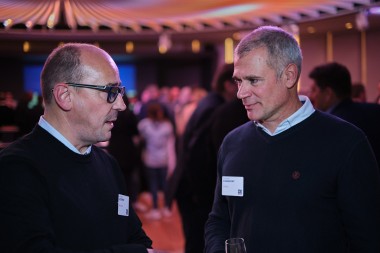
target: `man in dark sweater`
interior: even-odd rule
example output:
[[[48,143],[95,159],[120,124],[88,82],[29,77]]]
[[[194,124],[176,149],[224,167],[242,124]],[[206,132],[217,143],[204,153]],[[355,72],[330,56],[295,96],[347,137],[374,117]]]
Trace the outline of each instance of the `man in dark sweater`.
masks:
[[[14,143],[0,153],[0,251],[5,253],[58,252],[63,253],[86,252],[141,253],[152,252],[152,242],[144,232],[140,221],[130,205],[122,172],[115,159],[93,144],[110,139],[113,124],[116,120],[118,112],[127,109],[123,101],[124,89],[121,85],[117,66],[110,56],[103,50],[88,44],[69,43],[54,50],[47,59],[41,74],[41,86],[45,107],[44,114],[32,132]]]
[[[234,65],[234,77],[239,89],[237,96],[241,99],[251,121],[237,128],[228,134],[221,145],[218,157],[218,172],[214,203],[205,228],[205,253],[224,253],[225,240],[232,237],[241,237],[245,239],[247,252],[264,253],[286,252],[299,253],[313,253],[380,252],[380,177],[373,151],[363,132],[349,123],[314,109],[308,97],[297,95],[297,84],[300,74],[302,62],[301,49],[292,35],[277,27],[265,26],[255,30],[242,39],[235,50]]]
[[[350,73],[346,66],[335,62],[334,62],[316,66],[310,73],[309,76],[312,81],[310,98],[315,108],[325,112],[327,112],[353,124],[361,129],[366,135],[374,151],[380,170],[380,105],[373,103],[364,103],[354,102],[351,98],[352,85]]]

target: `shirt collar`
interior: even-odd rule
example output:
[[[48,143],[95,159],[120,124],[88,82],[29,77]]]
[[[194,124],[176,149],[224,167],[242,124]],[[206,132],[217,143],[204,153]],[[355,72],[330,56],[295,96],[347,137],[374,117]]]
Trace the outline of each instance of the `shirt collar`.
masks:
[[[38,125],[42,127],[44,129],[68,148],[74,152],[78,154],[81,154],[77,148],[73,145],[58,131],[41,116],[39,120]],[[86,155],[90,153],[91,151],[91,144],[83,154],[84,155]]]
[[[278,125],[275,131],[272,133],[264,126],[258,122],[254,121],[255,124],[268,134],[272,136],[276,135],[287,130],[297,124],[301,122],[310,116],[315,110],[310,100],[307,96],[301,95],[299,95],[299,98],[303,105],[294,113]]]

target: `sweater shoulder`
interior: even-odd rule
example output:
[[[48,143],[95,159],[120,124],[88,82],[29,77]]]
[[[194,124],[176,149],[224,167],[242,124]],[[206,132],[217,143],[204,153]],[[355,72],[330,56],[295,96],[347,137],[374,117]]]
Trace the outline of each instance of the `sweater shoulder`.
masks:
[[[307,138],[311,139],[314,137],[328,140],[332,138],[333,139],[345,142],[346,141],[356,139],[356,141],[362,140],[366,137],[362,130],[350,123],[333,115],[326,113],[317,110],[306,119],[283,132],[274,136],[269,136],[258,128],[254,122],[250,121],[233,130],[226,136],[225,141],[227,144],[234,143],[241,143],[248,138],[252,139],[260,135],[264,139],[268,141],[273,141],[289,137],[293,139],[302,138]]]
[[[31,160],[44,150],[44,145],[41,141],[37,136],[43,134],[40,132],[45,130],[37,126],[32,132],[18,139],[12,143],[6,148],[0,152],[0,161],[6,160],[17,159],[23,160],[23,159],[27,160]],[[49,141],[47,136],[44,141]],[[49,151],[47,149],[46,153]]]
[[[359,137],[363,137],[364,135],[363,131],[359,128],[351,123],[345,120],[334,115],[333,115],[319,111],[316,111],[310,118],[310,124],[316,125],[314,126],[321,129],[321,130],[333,132],[337,135],[347,137],[347,135],[351,135]]]

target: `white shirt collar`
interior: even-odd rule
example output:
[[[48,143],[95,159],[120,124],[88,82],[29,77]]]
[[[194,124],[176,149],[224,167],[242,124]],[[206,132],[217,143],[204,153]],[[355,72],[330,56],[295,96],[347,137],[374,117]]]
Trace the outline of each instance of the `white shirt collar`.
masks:
[[[81,154],[77,148],[73,145],[59,132],[41,116],[39,120],[38,125],[40,126],[48,132],[54,137],[62,143],[68,148],[74,152],[78,154]],[[91,144],[83,154],[84,155],[86,155],[90,153],[91,151],[91,146],[92,148]]]
[[[278,125],[275,131],[272,133],[264,126],[255,120],[254,122],[257,126],[261,128],[268,134],[272,136],[276,135],[287,130],[297,124],[301,122],[310,116],[315,110],[310,100],[307,96],[301,95],[299,95],[299,99],[304,104],[294,113]]]

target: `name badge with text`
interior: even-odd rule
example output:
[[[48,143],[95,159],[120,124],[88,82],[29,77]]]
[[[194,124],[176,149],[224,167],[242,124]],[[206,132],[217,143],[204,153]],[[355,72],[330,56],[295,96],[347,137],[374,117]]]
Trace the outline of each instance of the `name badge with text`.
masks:
[[[119,194],[118,197],[118,215],[125,216],[129,216],[129,197],[121,194]]]
[[[242,177],[227,176],[223,176],[222,179],[222,195],[225,196],[237,196],[241,197],[244,196],[244,178]]]

